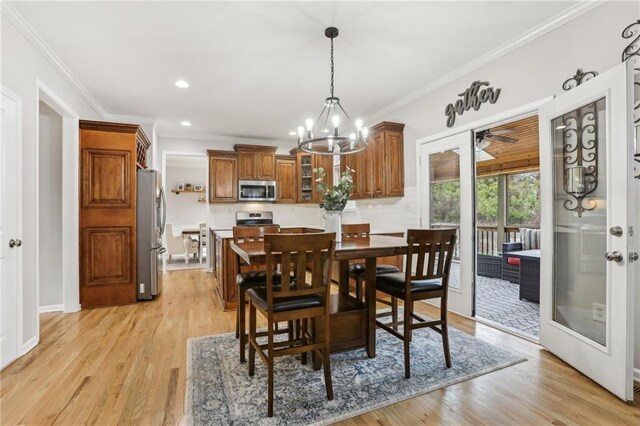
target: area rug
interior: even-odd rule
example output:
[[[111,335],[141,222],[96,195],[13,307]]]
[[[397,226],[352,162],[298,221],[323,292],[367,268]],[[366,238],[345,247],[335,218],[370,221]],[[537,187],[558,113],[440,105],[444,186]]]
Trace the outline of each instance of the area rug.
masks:
[[[274,374],[274,417],[267,418],[267,367],[256,354],[255,376],[249,378],[247,363],[241,364],[238,359],[238,342],[233,333],[188,339],[186,410],[188,423],[196,425],[232,424],[237,425],[320,425],[329,424],[522,362],[526,359],[482,341],[472,336],[449,327],[452,368],[446,369],[443,352],[441,336],[433,330],[424,329],[414,332],[411,348],[411,379],[404,379],[403,342],[382,330],[377,330],[377,358],[369,359],[364,350],[333,354],[331,360],[334,395],[334,401],[327,401],[322,370],[314,371],[309,363],[303,366],[297,356],[276,358]]]

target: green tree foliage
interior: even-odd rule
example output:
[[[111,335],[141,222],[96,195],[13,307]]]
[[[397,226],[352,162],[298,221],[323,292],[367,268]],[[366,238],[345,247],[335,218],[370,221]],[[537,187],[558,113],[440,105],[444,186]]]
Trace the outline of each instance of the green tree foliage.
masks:
[[[507,224],[516,226],[523,225],[540,226],[540,195],[539,172],[530,172],[511,175],[508,175],[507,182],[508,193],[507,212]]]
[[[476,194],[477,224],[479,225],[492,226],[497,226],[498,214],[498,181],[497,177],[491,177],[489,178],[479,178],[476,182]]]
[[[450,181],[448,182],[440,182],[431,184],[431,207],[432,209],[431,220],[433,224],[439,223],[460,224],[460,185],[459,181]]]
[[[536,227],[540,222],[540,203],[539,172],[530,172],[510,175],[507,176],[507,225],[515,226],[528,225]],[[432,223],[460,224],[460,186],[459,181],[450,181],[448,182],[436,182],[431,185],[431,193]],[[477,220],[478,225],[491,226],[497,226],[498,216],[498,177],[493,177],[476,179],[476,198]]]

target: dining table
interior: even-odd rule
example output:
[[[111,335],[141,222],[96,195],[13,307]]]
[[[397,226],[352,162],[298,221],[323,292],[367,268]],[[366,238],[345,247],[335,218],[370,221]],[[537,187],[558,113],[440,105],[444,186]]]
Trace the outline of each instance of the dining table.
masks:
[[[401,237],[374,235],[344,240],[336,244],[334,260],[338,262],[339,268],[338,293],[330,296],[330,352],[339,352],[363,348],[367,351],[368,356],[372,358],[376,356],[376,264],[377,258],[390,256],[403,255],[407,253],[407,241]],[[266,263],[266,254],[263,240],[249,242],[231,242],[230,247],[243,261],[250,265],[260,265]],[[349,273],[348,269],[350,261],[364,259],[366,272],[365,279],[365,296],[364,301],[359,300],[349,294]]]
[[[201,234],[201,230],[197,228],[186,228],[181,231],[183,238],[190,238],[190,239],[194,236],[198,237],[197,238],[198,246],[198,257],[200,257],[202,246]]]

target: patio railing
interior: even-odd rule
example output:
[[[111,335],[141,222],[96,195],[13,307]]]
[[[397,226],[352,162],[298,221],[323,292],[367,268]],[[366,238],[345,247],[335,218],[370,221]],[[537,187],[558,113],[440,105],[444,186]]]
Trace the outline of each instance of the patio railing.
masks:
[[[498,247],[498,230],[497,226],[478,226],[476,239],[477,249],[477,253],[493,253],[501,251],[502,247]],[[504,242],[519,242],[520,238],[519,227],[504,227]],[[454,228],[457,230],[458,239],[459,241],[459,224],[449,223],[436,223],[431,225],[433,229]],[[457,243],[454,252],[454,259],[459,260],[459,243]]]
[[[502,247],[498,247],[498,230],[497,226],[477,226],[477,236],[476,240],[478,253],[493,253],[501,251]],[[519,227],[504,227],[504,237],[503,242],[519,242],[520,238]]]

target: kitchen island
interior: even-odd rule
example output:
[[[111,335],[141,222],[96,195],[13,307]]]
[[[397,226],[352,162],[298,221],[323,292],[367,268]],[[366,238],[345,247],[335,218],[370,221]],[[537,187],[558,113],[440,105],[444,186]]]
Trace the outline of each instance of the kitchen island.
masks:
[[[218,282],[216,290],[224,310],[235,310],[237,306],[237,292],[236,277],[238,273],[238,261],[236,253],[230,248],[230,243],[233,239],[233,233],[231,229],[212,229],[211,230],[212,263],[213,271]],[[320,227],[316,226],[288,226],[280,228],[282,233],[312,233],[325,231]],[[402,270],[403,262],[403,256],[392,256],[378,259],[378,264],[385,264],[397,266]],[[371,232],[371,234],[393,236],[404,236],[404,232],[393,232],[386,230],[384,231]],[[335,264],[332,278],[337,284],[338,280],[339,268]],[[264,266],[257,265],[246,267],[248,269],[260,269]],[[356,262],[359,260],[354,260],[351,262]]]

